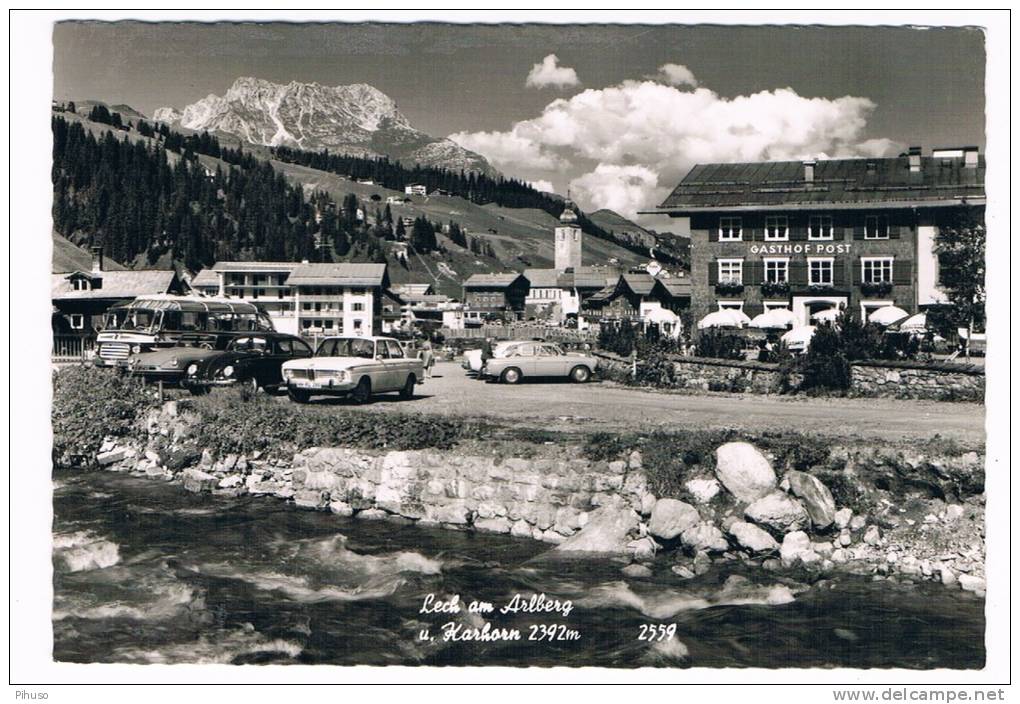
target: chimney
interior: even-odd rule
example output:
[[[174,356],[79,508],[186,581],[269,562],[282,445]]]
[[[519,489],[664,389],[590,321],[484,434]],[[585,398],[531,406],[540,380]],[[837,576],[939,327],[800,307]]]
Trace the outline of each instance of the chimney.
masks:
[[[92,273],[101,273],[103,270],[103,250],[102,246],[92,246],[90,249],[92,256]]]
[[[908,151],[909,172],[920,172],[921,168],[921,158],[922,148],[919,146],[911,146]]]
[[[804,181],[809,183],[814,181],[815,164],[817,163],[813,160],[806,160],[803,162],[804,172]]]
[[[979,152],[977,147],[964,147],[964,167],[971,169],[977,168],[978,164],[978,156]]]

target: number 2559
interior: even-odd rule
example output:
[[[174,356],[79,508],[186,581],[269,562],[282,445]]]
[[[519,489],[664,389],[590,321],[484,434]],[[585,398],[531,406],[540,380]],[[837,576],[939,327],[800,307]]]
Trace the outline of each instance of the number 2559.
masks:
[[[676,636],[677,624],[642,624],[639,628],[638,640],[650,642],[655,642],[671,640]]]

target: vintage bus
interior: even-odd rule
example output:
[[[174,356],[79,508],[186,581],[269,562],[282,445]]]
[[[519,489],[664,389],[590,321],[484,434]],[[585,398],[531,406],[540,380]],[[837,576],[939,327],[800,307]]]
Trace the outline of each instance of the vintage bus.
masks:
[[[132,301],[114,305],[107,311],[102,331],[97,335],[95,361],[98,366],[124,366],[130,355],[164,347],[190,346],[208,349],[224,349],[230,340],[237,335],[254,331],[273,331],[274,327],[268,315],[257,304],[233,299],[162,294],[139,297]]]

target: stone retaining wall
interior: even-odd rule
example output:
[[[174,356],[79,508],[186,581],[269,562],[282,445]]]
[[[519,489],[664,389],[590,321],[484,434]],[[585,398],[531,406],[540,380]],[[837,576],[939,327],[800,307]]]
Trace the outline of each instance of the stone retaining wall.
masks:
[[[851,382],[850,395],[861,397],[888,397],[927,400],[970,401],[983,402],[985,387],[985,374],[982,368],[970,365],[948,364],[931,364],[877,360],[851,363]],[[677,383],[674,388],[691,390],[743,392],[764,394],[778,392],[782,378],[777,364],[747,361],[678,357],[673,359]],[[597,354],[609,378],[621,379],[631,372],[631,360],[601,352]],[[794,373],[788,380],[791,389],[796,389],[803,377]]]

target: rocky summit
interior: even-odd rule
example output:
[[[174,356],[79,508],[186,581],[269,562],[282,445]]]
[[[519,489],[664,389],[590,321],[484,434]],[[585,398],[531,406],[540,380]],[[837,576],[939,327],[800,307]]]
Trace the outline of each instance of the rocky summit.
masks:
[[[154,120],[194,130],[227,133],[256,145],[269,146],[285,146],[314,151],[325,149],[362,157],[385,156],[407,163],[495,175],[495,171],[485,158],[462,147],[449,139],[433,137],[413,127],[391,98],[372,86],[365,84],[331,86],[293,81],[284,85],[252,77],[241,77],[221,96],[212,94],[180,110],[170,107],[158,108],[153,115]]]

